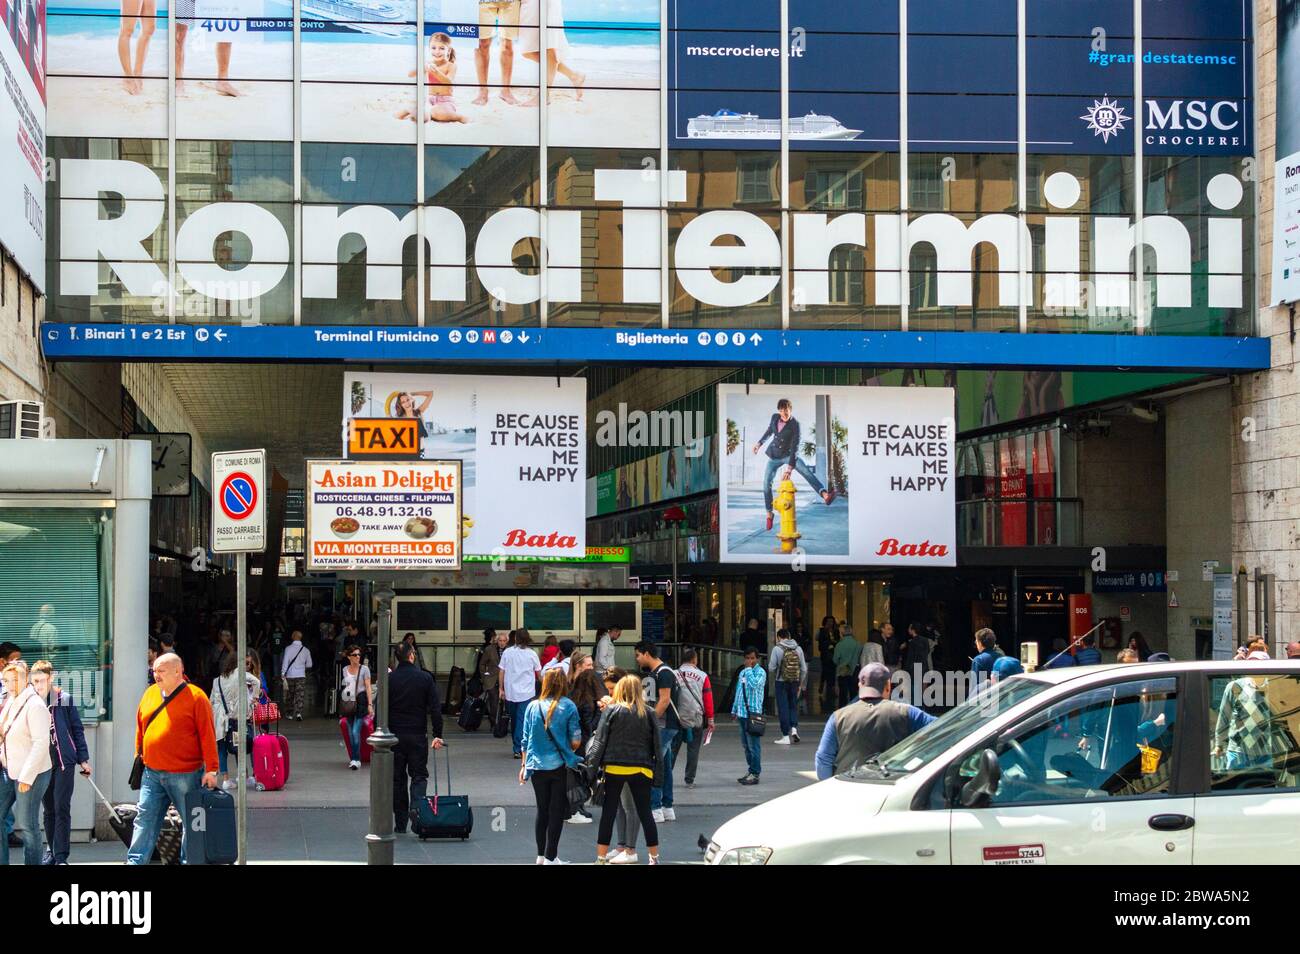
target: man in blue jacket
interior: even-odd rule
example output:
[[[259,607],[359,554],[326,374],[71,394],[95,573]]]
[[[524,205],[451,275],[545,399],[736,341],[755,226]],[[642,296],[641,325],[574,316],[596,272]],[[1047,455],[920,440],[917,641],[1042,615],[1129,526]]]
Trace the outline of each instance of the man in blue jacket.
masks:
[[[71,802],[77,769],[89,777],[91,770],[88,748],[78,706],[72,696],[53,685],[53,667],[48,661],[42,660],[34,664],[31,673],[31,685],[46,702],[52,717],[51,737],[53,773],[43,799],[45,832],[48,848],[44,861],[46,865],[67,865],[70,853],[70,832]]]
[[[1102,664],[1103,659],[1102,654],[1096,647],[1096,637],[1094,633],[1089,633],[1081,639],[1081,648],[1074,654],[1077,666],[1085,666]]]
[[[768,460],[764,476],[764,501],[767,514],[766,529],[770,531],[773,527],[774,519],[772,483],[777,470],[784,467],[780,480],[787,480],[793,471],[798,471],[827,505],[831,504],[835,495],[834,491],[827,490],[815,474],[799,456],[801,429],[798,420],[792,416],[792,403],[783,397],[777,404],[777,412],[772,415],[767,429],[753,446],[752,451],[756,456],[765,442],[772,438],[766,450]]]
[[[975,635],[976,646],[980,651],[972,660],[971,672],[977,684],[986,681],[993,670],[994,663],[1005,654],[998,647],[994,632],[989,628],[985,627],[980,629]]]

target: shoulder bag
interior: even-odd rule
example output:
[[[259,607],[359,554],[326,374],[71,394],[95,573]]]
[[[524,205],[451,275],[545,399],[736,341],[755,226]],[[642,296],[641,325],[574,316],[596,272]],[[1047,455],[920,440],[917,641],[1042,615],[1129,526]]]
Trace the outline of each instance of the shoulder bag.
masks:
[[[143,775],[145,767],[141,753],[137,753],[128,779],[129,787],[133,790],[137,791],[141,788]],[[188,687],[188,682],[182,682],[172,694],[166,697],[162,703],[150,716],[145,725],[144,730],[141,734],[142,740],[152,723],[158,716],[182,691]]]
[[[745,679],[742,672],[738,685],[738,690],[741,694],[745,712],[746,730],[749,735],[759,737],[765,735],[766,725],[766,716],[762,713],[751,713],[748,707],[748,694]]]
[[[359,698],[361,694],[362,667],[359,665],[353,684],[351,698],[348,697],[348,690],[346,686],[340,690],[340,715],[347,717],[353,717],[357,714]],[[346,668],[344,670],[345,678],[349,674]]]
[[[587,778],[585,770],[573,766],[562,747],[554,735],[552,730],[543,717],[543,721],[548,735],[561,755],[566,773],[566,791],[570,816],[577,813],[578,809],[591,798],[592,790]]]

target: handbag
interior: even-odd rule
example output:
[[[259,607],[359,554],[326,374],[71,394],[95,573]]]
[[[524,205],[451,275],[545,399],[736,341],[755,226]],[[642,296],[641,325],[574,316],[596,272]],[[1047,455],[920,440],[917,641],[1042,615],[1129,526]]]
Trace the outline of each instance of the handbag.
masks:
[[[134,760],[128,779],[129,787],[133,790],[137,791],[141,788],[145,767],[141,753],[137,753]],[[154,719],[179,695],[181,690],[189,686],[188,682],[182,682],[175,692],[165,698],[161,705],[150,715],[141,734],[141,739],[146,734]]]
[[[340,714],[345,717],[354,717],[357,713],[360,693],[361,677],[361,668],[359,667],[353,682],[352,699],[348,699],[348,691],[346,687],[340,690]]]
[[[736,690],[741,693],[745,711],[746,731],[750,736],[761,737],[765,734],[767,722],[764,713],[751,713],[748,708],[748,699],[743,676]]]
[[[260,702],[253,706],[252,715],[252,721],[257,724],[263,724],[280,721],[280,711],[277,703],[268,701],[264,703]]]
[[[566,769],[566,794],[571,816],[591,798],[592,788],[588,781],[584,768],[577,768],[570,764],[564,750],[556,739],[549,725],[545,727],[549,737],[561,755]]]

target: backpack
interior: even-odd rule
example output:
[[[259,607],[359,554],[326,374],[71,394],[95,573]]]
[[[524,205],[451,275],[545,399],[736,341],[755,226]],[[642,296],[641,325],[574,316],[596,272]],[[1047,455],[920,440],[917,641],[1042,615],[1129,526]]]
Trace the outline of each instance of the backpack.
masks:
[[[780,680],[784,682],[800,682],[802,668],[797,650],[792,648],[782,647],[783,653],[780,668]]]
[[[702,693],[697,692],[691,679],[687,678],[683,675],[684,670],[679,670],[677,674],[679,690],[675,706],[679,722],[683,728],[694,729],[702,727],[704,720],[704,712],[702,702]]]

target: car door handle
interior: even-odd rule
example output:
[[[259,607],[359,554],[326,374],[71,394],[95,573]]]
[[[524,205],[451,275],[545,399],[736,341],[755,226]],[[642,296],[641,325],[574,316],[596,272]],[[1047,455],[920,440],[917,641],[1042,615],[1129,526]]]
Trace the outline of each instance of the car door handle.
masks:
[[[1195,819],[1187,815],[1176,813],[1163,813],[1151,816],[1148,821],[1149,827],[1157,831],[1173,832],[1186,830],[1192,828],[1195,823]]]

